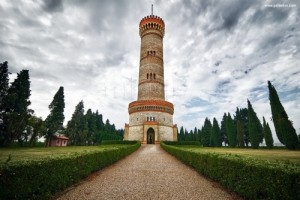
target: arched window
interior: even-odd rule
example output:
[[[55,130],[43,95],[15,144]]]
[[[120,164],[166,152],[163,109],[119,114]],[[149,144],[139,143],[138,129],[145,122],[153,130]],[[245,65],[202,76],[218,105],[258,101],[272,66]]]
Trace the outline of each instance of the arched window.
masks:
[[[155,117],[153,117],[153,121],[155,121]]]
[[[153,78],[156,79],[156,74],[154,72]]]
[[[155,53],[156,53],[154,50],[154,55],[155,57]]]
[[[149,79],[149,73],[147,73],[147,79]]]

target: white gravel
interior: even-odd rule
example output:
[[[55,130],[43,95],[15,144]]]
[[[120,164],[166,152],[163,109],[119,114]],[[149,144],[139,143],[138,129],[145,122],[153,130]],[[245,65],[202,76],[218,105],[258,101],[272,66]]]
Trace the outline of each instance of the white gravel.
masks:
[[[116,163],[91,175],[85,180],[65,190],[57,199],[119,199],[193,199],[240,199],[240,197],[226,191],[217,183],[209,180],[200,175],[196,171],[182,163],[172,156],[167,153],[158,145],[142,145],[137,151]]]

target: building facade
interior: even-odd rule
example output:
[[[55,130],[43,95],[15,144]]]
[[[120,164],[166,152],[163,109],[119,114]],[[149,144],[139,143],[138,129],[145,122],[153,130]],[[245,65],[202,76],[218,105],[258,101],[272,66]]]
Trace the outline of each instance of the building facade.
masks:
[[[138,89],[138,96],[137,101],[131,102],[128,107],[129,117],[129,123],[125,125],[124,140],[137,140],[143,143],[152,144],[158,143],[161,141],[177,141],[177,126],[173,124],[173,120],[174,108],[173,104],[165,100],[164,79],[163,45],[163,39],[165,31],[165,25],[163,20],[159,17],[154,15],[146,16],[140,21],[139,28],[139,32],[141,40],[139,74]]]

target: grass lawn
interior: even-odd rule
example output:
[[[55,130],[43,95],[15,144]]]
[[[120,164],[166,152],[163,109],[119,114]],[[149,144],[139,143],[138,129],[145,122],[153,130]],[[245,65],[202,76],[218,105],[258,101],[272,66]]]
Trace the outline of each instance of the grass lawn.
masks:
[[[216,148],[210,147],[202,147],[188,146],[184,146],[178,145],[178,147],[188,149],[192,151],[198,152],[201,153],[209,153],[211,152],[223,154],[227,154],[238,155],[260,159],[274,160],[292,162],[300,165],[300,151],[292,151],[284,149],[271,149],[273,150],[265,149],[252,149],[232,148],[220,148],[214,147]]]
[[[123,145],[119,144],[117,145],[113,145],[91,146],[78,146],[56,147],[47,147],[49,148],[42,147],[30,148],[26,147],[22,148],[0,148],[0,163],[5,162],[8,158],[10,154],[11,158],[10,162],[12,162],[22,160],[30,160],[43,158],[48,157],[52,157],[64,155],[72,154],[84,151],[86,152],[93,151],[102,151],[106,149],[119,148],[127,145]]]

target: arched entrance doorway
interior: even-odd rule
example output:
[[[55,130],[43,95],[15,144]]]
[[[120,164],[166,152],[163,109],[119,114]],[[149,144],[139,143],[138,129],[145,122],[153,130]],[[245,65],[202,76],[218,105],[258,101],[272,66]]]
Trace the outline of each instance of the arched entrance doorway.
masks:
[[[147,131],[147,144],[155,144],[155,133],[153,128],[149,128]]]

